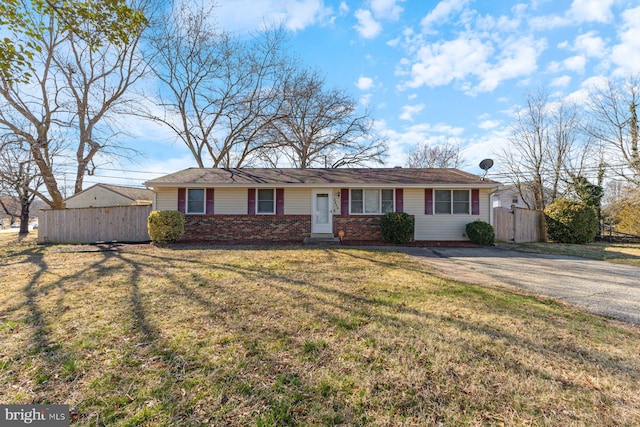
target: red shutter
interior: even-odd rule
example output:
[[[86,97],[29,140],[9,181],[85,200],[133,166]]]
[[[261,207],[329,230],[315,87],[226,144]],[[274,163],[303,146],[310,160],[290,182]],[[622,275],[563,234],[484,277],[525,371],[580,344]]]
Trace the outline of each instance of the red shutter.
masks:
[[[208,188],[210,189],[206,189],[206,214],[209,215],[213,215],[214,213],[214,189],[212,188]]]
[[[255,215],[256,193],[256,192],[255,188],[249,188],[248,191],[248,215]]]
[[[472,215],[480,215],[480,204],[479,189],[473,189],[471,192],[471,205]]]
[[[186,211],[185,206],[186,208],[186,189],[184,188],[178,188],[178,202],[177,207],[178,211],[184,214]]]
[[[345,216],[349,215],[349,189],[342,189],[340,190],[341,202],[341,216]]]
[[[276,214],[279,215],[283,215],[284,213],[284,189],[282,188],[278,188],[280,189],[276,189]]]
[[[425,189],[425,214],[428,215],[433,215],[433,189]]]
[[[398,188],[396,189],[395,190],[395,211],[398,212],[403,212],[403,190],[402,188]]]

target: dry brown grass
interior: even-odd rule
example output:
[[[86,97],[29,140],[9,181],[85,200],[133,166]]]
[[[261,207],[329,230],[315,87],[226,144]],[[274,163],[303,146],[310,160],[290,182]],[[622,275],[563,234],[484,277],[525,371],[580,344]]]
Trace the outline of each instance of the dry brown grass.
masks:
[[[520,250],[538,253],[548,253],[573,256],[606,261],[609,262],[640,267],[640,244],[628,244],[616,243],[597,242],[584,245],[572,244],[550,243],[527,243],[518,245]]]
[[[39,247],[0,238],[0,403],[66,403],[79,406],[81,425],[271,426],[354,425],[388,426],[447,425],[640,425],[640,330],[633,326],[582,313],[555,303],[484,286],[468,285],[442,279],[400,252],[345,248],[201,248],[141,246],[106,252],[67,252],[67,246]]]

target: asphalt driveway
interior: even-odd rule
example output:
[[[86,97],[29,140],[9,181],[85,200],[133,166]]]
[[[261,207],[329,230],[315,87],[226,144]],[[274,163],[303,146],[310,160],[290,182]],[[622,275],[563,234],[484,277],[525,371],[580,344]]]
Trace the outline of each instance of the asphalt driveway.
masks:
[[[460,281],[480,284],[485,283],[513,285],[534,293],[554,298],[582,308],[589,312],[605,315],[640,325],[640,267],[625,266],[599,261],[559,255],[547,255],[533,254],[492,247],[493,248],[408,248],[406,252],[447,276]]]

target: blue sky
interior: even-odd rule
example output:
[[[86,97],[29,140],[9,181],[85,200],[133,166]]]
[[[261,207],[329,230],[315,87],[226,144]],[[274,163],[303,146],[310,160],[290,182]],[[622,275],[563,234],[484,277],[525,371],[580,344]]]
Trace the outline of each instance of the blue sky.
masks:
[[[328,84],[346,90],[371,112],[376,121],[376,130],[389,139],[389,156],[385,166],[403,165],[408,151],[420,143],[440,144],[447,142],[461,143],[469,172],[481,174],[478,164],[483,158],[491,157],[506,144],[514,109],[528,93],[545,87],[555,100],[566,96],[579,103],[584,101],[586,90],[600,77],[617,77],[640,73],[640,3],[636,0],[534,0],[530,1],[414,0],[219,0],[216,10],[219,26],[242,36],[266,24],[282,23],[290,33],[289,47],[307,63],[325,73]],[[132,136],[126,142],[144,154],[136,164],[106,165],[100,176],[87,177],[87,186],[96,182],[137,185],[147,179],[195,165],[187,150],[165,130],[139,120],[125,124]]]

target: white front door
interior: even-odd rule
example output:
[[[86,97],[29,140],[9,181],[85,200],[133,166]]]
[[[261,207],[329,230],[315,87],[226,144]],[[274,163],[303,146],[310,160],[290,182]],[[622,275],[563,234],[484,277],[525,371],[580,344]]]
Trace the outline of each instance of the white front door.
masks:
[[[332,190],[312,190],[312,233],[317,234],[333,233],[333,227],[332,223],[333,211],[332,207],[333,203]]]

